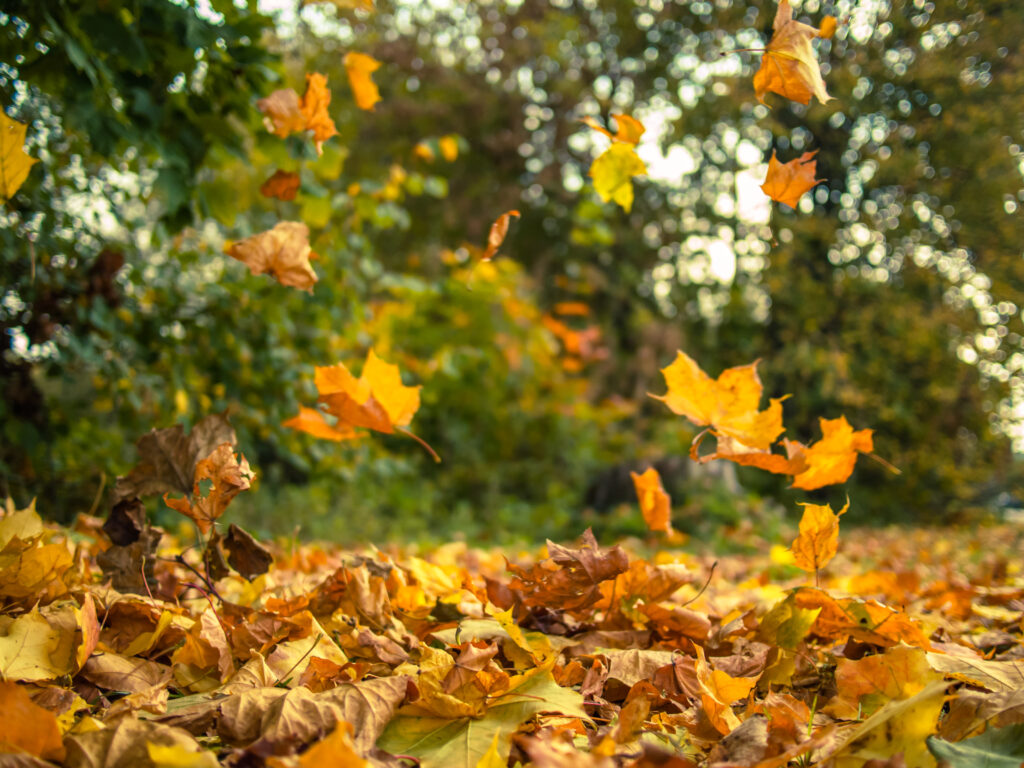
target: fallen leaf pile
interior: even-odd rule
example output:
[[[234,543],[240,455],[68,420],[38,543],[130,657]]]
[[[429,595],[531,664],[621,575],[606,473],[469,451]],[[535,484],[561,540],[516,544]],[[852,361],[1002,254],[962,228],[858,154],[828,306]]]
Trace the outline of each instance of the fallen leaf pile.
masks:
[[[125,768],[183,766],[422,766],[426,768],[536,766],[651,768],[655,766],[934,766],[938,755],[956,767],[992,755],[1018,761],[1024,709],[1024,576],[1019,558],[1022,531],[1005,527],[957,535],[939,531],[859,532],[836,544],[830,513],[807,516],[792,553],[776,545],[771,553],[718,559],[671,550],[643,559],[624,546],[602,547],[588,531],[574,547],[550,543],[537,557],[446,545],[422,557],[400,549],[355,551],[309,545],[276,550],[270,570],[235,568],[200,584],[202,558],[168,537],[153,549],[151,570],[137,589],[116,589],[98,561],[112,545],[97,519],[82,515],[69,530],[44,525],[36,511],[9,506],[0,521],[0,745],[2,765]],[[160,431],[139,442],[144,460],[121,485],[123,492],[187,486],[185,475],[211,471],[198,456],[226,425],[214,418],[191,432]],[[238,475],[242,463],[227,444],[213,451]],[[815,588],[800,569],[807,558],[819,571]],[[658,494],[657,487],[637,476],[640,493]]]

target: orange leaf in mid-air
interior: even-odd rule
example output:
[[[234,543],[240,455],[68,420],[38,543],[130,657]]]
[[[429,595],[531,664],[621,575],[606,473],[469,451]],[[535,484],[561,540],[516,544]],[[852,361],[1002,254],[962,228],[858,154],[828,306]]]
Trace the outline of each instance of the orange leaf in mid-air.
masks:
[[[275,91],[268,96],[257,101],[257,106],[264,116],[264,121],[268,131],[282,138],[286,138],[293,133],[304,131],[306,127],[306,120],[302,113],[300,98],[294,90],[289,88]]]
[[[851,475],[856,462],[858,453],[871,453],[873,449],[873,429],[854,430],[843,415],[836,419],[819,419],[823,435],[821,440],[802,450],[798,449],[794,458],[802,463],[802,468],[795,476],[791,487],[806,490],[812,490],[833,484],[844,482]]]
[[[383,361],[370,349],[360,377],[356,379],[343,364],[315,368],[315,381],[319,397],[327,412],[339,420],[336,429],[360,427],[389,434],[398,430],[417,440],[438,460],[436,453],[423,441],[404,428],[410,423],[420,404],[420,386],[403,386],[398,366]]]
[[[628,115],[622,114],[614,114],[610,116],[616,120],[617,132],[613,134],[592,117],[585,117],[582,121],[589,127],[605,135],[615,141],[636,145],[645,131],[645,128],[640,121]]]
[[[483,261],[489,261],[496,255],[498,250],[504,241],[508,233],[510,225],[510,221],[512,217],[519,218],[521,213],[517,210],[509,210],[499,216],[492,224],[489,231],[487,245],[486,249],[481,259]]]
[[[328,424],[322,413],[316,409],[300,406],[299,414],[283,422],[282,426],[298,430],[319,438],[337,441],[356,439],[359,435],[352,427],[343,425],[335,426]]]
[[[305,121],[305,129],[313,131],[313,138],[318,154],[322,154],[322,145],[328,139],[337,134],[336,126],[327,111],[331,98],[331,94],[326,85],[327,81],[326,76],[316,72],[306,74],[307,87],[300,103],[300,110]]]
[[[369,55],[355,52],[347,52],[343,61],[358,108],[365,110],[372,110],[377,102],[381,100],[379,89],[372,79],[372,75],[380,66],[380,62]]]
[[[673,412],[685,416],[697,426],[710,426],[716,434],[727,436],[749,448],[767,450],[773,441],[783,432],[781,399],[772,398],[767,409],[758,411],[763,389],[756,371],[756,363],[727,369],[715,380],[704,373],[693,359],[679,350],[676,360],[662,371],[669,391],[664,396],[650,395],[664,402]]]
[[[633,480],[644,520],[650,530],[663,532],[669,535],[673,533],[671,522],[671,500],[664,488],[659,473],[652,466],[642,474],[630,473]]]
[[[805,193],[824,180],[815,178],[816,162],[813,158],[817,151],[805,153],[799,158],[783,164],[778,161],[773,151],[765,181],[760,187],[771,199],[785,204],[795,209],[800,199]]]
[[[285,201],[290,201],[295,199],[300,183],[300,178],[297,173],[278,170],[260,186],[260,192],[263,196],[276,198]]]
[[[758,100],[763,103],[765,95],[770,91],[807,106],[813,95],[823,104],[831,99],[826,90],[819,64],[811,43],[815,37],[827,37],[835,30],[835,19],[831,16],[823,20],[821,30],[794,20],[788,0],[781,0],[773,23],[773,34],[753,81]]]
[[[799,534],[792,544],[795,565],[805,570],[816,572],[832,560],[838,550],[839,518],[850,508],[848,503],[837,513],[828,505],[803,504],[804,510],[799,526]]]
[[[210,530],[214,521],[222,515],[235,496],[249,488],[254,474],[243,455],[236,458],[232,444],[226,441],[196,465],[193,490],[190,498],[174,499],[165,494],[164,501],[170,507],[193,519],[204,534]],[[207,480],[212,480],[212,485],[207,495],[203,496],[201,490],[202,483]]]
[[[268,273],[283,285],[297,288],[311,292],[318,278],[309,261],[317,256],[310,247],[308,240],[309,230],[305,223],[286,221],[279,223],[272,229],[235,242],[229,242],[225,247],[226,254],[246,264],[254,275]]]

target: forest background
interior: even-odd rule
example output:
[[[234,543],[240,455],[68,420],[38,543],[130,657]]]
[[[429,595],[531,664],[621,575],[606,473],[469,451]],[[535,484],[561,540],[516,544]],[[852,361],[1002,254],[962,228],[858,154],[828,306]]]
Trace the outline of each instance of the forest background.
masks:
[[[276,10],[233,2],[8,2],[0,19],[0,87],[6,114],[29,125],[26,151],[40,161],[1,213],[0,491],[61,520],[100,506],[114,479],[136,463],[135,440],[149,430],[228,410],[243,452],[258,472],[260,489],[231,507],[257,533],[303,533],[340,539],[573,536],[586,524],[620,533],[644,529],[621,479],[657,460],[675,497],[676,525],[692,532],[770,518],[775,505],[794,506],[783,479],[740,469],[741,498],[684,462],[694,430],[646,394],[663,391],[659,372],[682,348],[711,373],[759,358],[766,392],[785,401],[786,425],[801,440],[816,438],[818,417],[845,414],[854,427],[875,429],[875,452],[903,471],[899,477],[866,460],[843,487],[809,494],[813,501],[854,502],[849,522],[961,520],[995,514],[1021,484],[1020,441],[1024,407],[1024,183],[1024,8],[1000,1],[794,3],[797,14],[837,15],[839,31],[818,46],[833,102],[759,104],[749,83],[762,47],[770,36],[775,2],[590,0],[498,2],[381,2],[373,12],[321,4]],[[280,425],[314,397],[313,366],[361,362],[370,347],[424,387],[414,429],[444,457],[439,466],[410,440],[378,435],[350,443],[323,442]],[[268,229],[283,219],[307,223],[320,279],[311,295],[255,275],[223,253],[224,244]],[[630,212],[598,199],[587,175],[601,141],[580,119],[630,113],[648,127],[638,150],[648,167]],[[282,139],[266,131],[255,102],[315,71],[327,75],[338,134],[317,150],[301,137]],[[772,150],[785,157],[817,150],[819,186],[794,209],[770,205],[759,189]],[[382,99],[371,112],[356,107],[342,60],[351,49],[375,56]],[[473,270],[494,218],[510,208],[520,211],[498,258]],[[292,202],[259,194],[275,168],[300,172],[301,186]]]

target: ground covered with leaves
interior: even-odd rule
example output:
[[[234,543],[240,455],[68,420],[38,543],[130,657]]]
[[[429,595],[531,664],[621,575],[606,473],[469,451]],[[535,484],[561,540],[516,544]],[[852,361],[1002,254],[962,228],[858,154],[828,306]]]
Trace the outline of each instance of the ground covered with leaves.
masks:
[[[0,592],[5,606],[0,625],[0,765],[92,767],[337,766],[594,766],[911,766],[1020,766],[1024,744],[1024,578],[1019,555],[1024,532],[1008,525],[971,531],[848,531],[834,560],[814,575],[794,566],[795,549],[765,541],[763,553],[715,559],[711,554],[641,545],[601,546],[589,532],[569,547],[550,542],[537,552],[483,551],[455,543],[427,552],[402,549],[352,551],[298,544],[271,549],[275,563],[262,575],[247,559],[255,550],[224,543],[236,574],[167,535],[136,575],[110,564],[117,551],[98,519],[82,517],[69,529],[44,525],[34,510],[9,507],[0,524]]]

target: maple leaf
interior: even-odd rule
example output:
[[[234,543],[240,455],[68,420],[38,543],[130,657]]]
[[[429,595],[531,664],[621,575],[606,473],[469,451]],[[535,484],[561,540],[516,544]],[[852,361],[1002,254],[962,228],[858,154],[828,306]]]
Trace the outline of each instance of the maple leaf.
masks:
[[[70,672],[71,658],[64,658],[62,651],[64,633],[50,624],[36,608],[14,619],[6,616],[0,617],[0,675],[6,680],[16,680],[33,682],[54,679]]]
[[[815,37],[824,36],[819,29],[794,20],[788,0],[781,0],[773,23],[773,35],[762,58],[760,68],[754,76],[754,88],[759,102],[765,103],[764,96],[770,91],[807,106],[812,95],[822,103],[829,101],[819,64],[811,43]],[[834,20],[827,16],[823,23],[823,32],[830,32],[835,30]]]
[[[673,533],[671,522],[671,499],[664,489],[659,473],[652,466],[642,474],[630,473],[633,480],[644,520],[650,530],[663,532],[669,536]]]
[[[781,399],[771,399],[768,409],[758,411],[763,387],[756,370],[757,361],[748,365],[730,368],[722,372],[717,379],[712,379],[700,369],[696,362],[682,351],[678,351],[676,360],[662,371],[669,391],[664,396],[650,395],[663,402],[674,412],[684,416],[698,426],[710,426],[716,434],[726,435],[749,448],[767,450],[775,439],[783,432]]]
[[[31,168],[39,160],[29,157],[23,150],[28,125],[10,119],[0,109],[0,203],[11,199],[25,181]]]
[[[805,153],[799,158],[783,164],[778,161],[773,149],[765,181],[760,187],[769,198],[795,209],[800,199],[805,193],[824,180],[815,178],[816,168],[816,160],[812,159],[817,151]]]
[[[241,240],[227,243],[224,250],[226,254],[246,264],[254,275],[268,273],[283,285],[311,292],[318,278],[309,261],[319,257],[312,250],[308,241],[309,229],[305,223],[285,221],[277,223],[272,229]]]
[[[592,163],[589,173],[594,182],[595,190],[604,202],[613,201],[628,213],[631,209],[634,198],[632,177],[647,173],[646,166],[636,153],[635,149],[631,144],[623,142],[614,143]]]
[[[823,438],[805,449],[795,443],[794,459],[802,465],[790,487],[806,490],[811,490],[846,481],[852,473],[859,453],[869,453],[873,450],[872,429],[854,430],[843,415],[836,419],[819,419]]]
[[[343,61],[352,90],[358,107],[363,110],[373,110],[376,103],[381,100],[379,89],[372,79],[372,74],[381,66],[379,61],[369,55],[351,51],[345,54]]]
[[[705,657],[703,648],[697,645],[696,650],[695,670],[701,693],[701,699],[705,712],[712,724],[720,733],[727,734],[739,726],[739,721],[731,708],[732,704],[747,696],[756,684],[759,677],[734,677],[720,670],[711,668]]]
[[[799,526],[799,534],[792,544],[792,549],[795,564],[803,570],[817,572],[835,556],[837,550],[839,529],[839,517],[848,510],[848,503],[837,513],[828,505],[802,504],[804,511]]]
[[[614,114],[610,116],[616,120],[617,132],[613,134],[592,117],[586,116],[582,121],[589,127],[605,135],[616,142],[622,142],[634,145],[638,144],[641,137],[646,130],[640,121],[628,115],[622,114]]]
[[[285,201],[294,200],[300,185],[300,176],[296,173],[276,170],[274,174],[261,185],[260,192],[263,196],[276,198]]]
[[[329,424],[319,410],[312,408],[300,406],[299,414],[287,420],[282,422],[282,426],[304,432],[318,438],[339,441],[357,439],[360,435],[351,426],[345,425],[336,426]]]
[[[191,498],[172,499],[165,495],[164,500],[168,506],[194,520],[199,528],[204,534],[209,531],[213,524],[224,512],[236,495],[249,488],[254,475],[243,455],[236,458],[231,443],[223,443],[208,456],[196,464],[194,481]],[[212,480],[212,487],[204,497],[201,489],[202,483],[207,480]]]
[[[480,261],[489,261],[496,255],[498,250],[504,241],[509,231],[510,223],[512,217],[519,218],[521,213],[517,210],[509,210],[499,216],[492,224],[488,233],[487,246]]]
[[[26,752],[44,759],[62,763],[66,755],[57,721],[53,713],[33,702],[25,688],[13,682],[5,681],[0,683],[0,747],[4,753],[11,751],[6,747],[13,747],[16,752]]]
[[[356,379],[343,364],[315,368],[315,381],[319,395],[319,402],[324,405],[327,412],[338,420],[337,429],[360,427],[389,434],[397,430],[416,440],[439,462],[439,457],[424,441],[405,429],[420,406],[420,386],[403,386],[398,366],[383,361],[370,349],[360,377]]]
[[[331,98],[331,94],[326,85],[327,81],[326,76],[315,72],[306,74],[307,87],[299,106],[302,115],[305,122],[305,130],[312,130],[314,142],[318,154],[322,154],[322,146],[325,141],[338,133],[334,123],[327,113]]]

